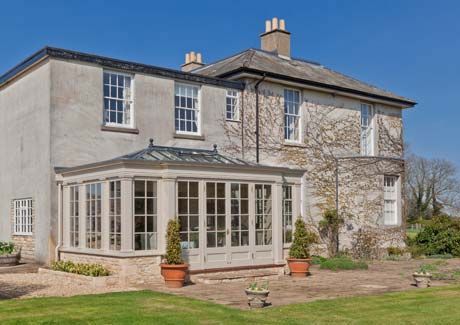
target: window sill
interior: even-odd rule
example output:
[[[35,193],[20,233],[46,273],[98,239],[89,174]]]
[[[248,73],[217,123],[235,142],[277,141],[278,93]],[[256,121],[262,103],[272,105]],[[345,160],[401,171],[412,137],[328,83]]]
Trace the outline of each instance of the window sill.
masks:
[[[227,119],[224,121],[231,123],[241,123],[241,120],[237,120]]]
[[[139,134],[139,130],[136,128],[120,127],[103,125],[101,127],[101,131],[113,132],[124,133],[135,134]]]
[[[13,233],[12,236],[14,236],[19,237],[17,236],[26,237],[32,237],[33,235],[33,233]]]
[[[300,142],[286,141],[282,144],[284,144],[284,146],[295,147],[302,148],[306,148],[306,145]]]
[[[177,139],[184,139],[195,140],[204,141],[205,139],[205,137],[203,135],[193,134],[177,133],[174,133],[173,137]]]

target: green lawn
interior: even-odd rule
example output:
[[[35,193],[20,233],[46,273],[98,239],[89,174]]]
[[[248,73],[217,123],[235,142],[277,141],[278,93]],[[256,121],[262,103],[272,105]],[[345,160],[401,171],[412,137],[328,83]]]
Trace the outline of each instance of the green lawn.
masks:
[[[242,311],[211,303],[165,294],[146,291],[72,297],[68,298],[40,298],[17,300],[0,300],[0,324],[74,324],[79,323],[102,324],[264,324],[311,324],[329,323],[378,324],[460,324],[460,286],[451,286],[441,288],[434,288],[382,295],[378,296],[336,299],[256,310]]]

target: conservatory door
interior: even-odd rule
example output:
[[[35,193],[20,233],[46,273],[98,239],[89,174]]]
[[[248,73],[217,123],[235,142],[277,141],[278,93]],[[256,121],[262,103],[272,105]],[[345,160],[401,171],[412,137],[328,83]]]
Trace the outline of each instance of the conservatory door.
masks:
[[[272,190],[272,186],[268,184],[255,184],[255,230],[254,228],[255,236],[255,241],[253,257],[254,264],[259,265],[268,264],[272,264],[274,260],[273,251],[273,233],[272,229],[273,221],[273,209]]]
[[[206,244],[204,260],[205,268],[216,268],[252,265],[252,250],[250,245],[249,216],[249,184],[232,183],[206,182],[205,225],[206,234],[205,239]]]

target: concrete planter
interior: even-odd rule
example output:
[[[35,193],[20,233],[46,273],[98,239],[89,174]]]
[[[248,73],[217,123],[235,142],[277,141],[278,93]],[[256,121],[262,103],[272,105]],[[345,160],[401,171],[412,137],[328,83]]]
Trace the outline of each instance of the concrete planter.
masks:
[[[116,276],[107,276],[95,277],[77,274],[66,272],[50,270],[50,269],[39,268],[39,272],[37,273],[43,274],[47,274],[51,275],[56,278],[57,281],[61,280],[65,281],[65,280],[69,281],[88,285],[94,288],[101,288],[119,285],[119,278]]]
[[[415,283],[418,288],[426,288],[430,286],[431,282],[432,275],[428,273],[424,274],[425,273],[414,273],[413,276]]]
[[[249,306],[252,308],[262,308],[266,305],[266,301],[270,292],[270,291],[266,290],[262,291],[257,291],[253,290],[245,289],[245,292],[247,296]]]
[[[18,252],[16,253],[4,255],[0,255],[0,267],[13,266],[18,265],[20,260],[20,252]]]

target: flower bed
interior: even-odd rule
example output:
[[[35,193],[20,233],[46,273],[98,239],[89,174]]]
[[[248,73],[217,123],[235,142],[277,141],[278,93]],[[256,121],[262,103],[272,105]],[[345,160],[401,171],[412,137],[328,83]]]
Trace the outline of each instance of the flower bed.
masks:
[[[53,276],[57,281],[61,280],[62,281],[69,281],[74,283],[78,283],[84,285],[88,285],[94,288],[101,288],[111,286],[119,285],[119,280],[118,276],[113,275],[107,276],[97,276],[97,277],[78,274],[61,271],[52,270],[50,269],[40,268],[38,272],[40,274],[49,274]]]
[[[52,269],[56,271],[60,271],[65,272],[94,277],[107,276],[111,274],[105,267],[100,264],[95,264],[75,263],[71,261],[57,261],[52,264]]]

